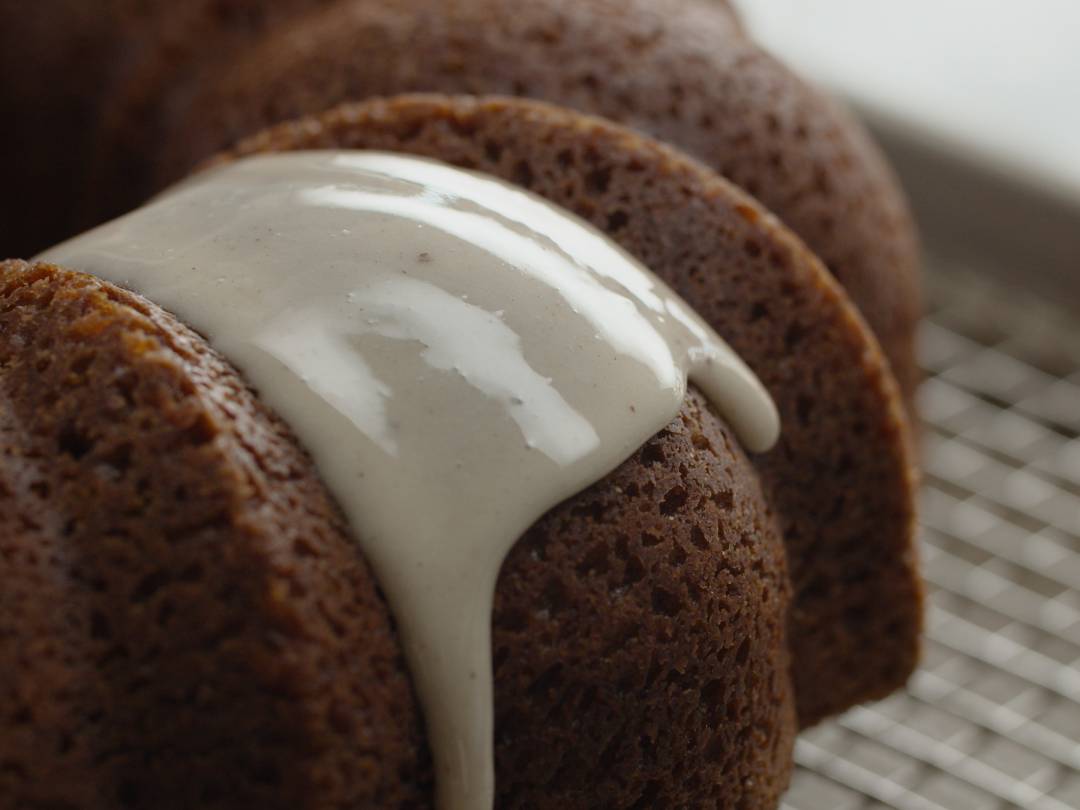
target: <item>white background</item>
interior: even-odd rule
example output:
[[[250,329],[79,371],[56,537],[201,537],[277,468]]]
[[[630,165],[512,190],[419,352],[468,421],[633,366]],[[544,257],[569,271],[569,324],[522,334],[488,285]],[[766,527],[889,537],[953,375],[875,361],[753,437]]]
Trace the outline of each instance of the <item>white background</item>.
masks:
[[[768,48],[808,76],[843,93],[862,108],[900,120],[939,145],[992,162],[998,170],[1014,171],[1080,200],[1080,0],[735,0],[751,29]]]

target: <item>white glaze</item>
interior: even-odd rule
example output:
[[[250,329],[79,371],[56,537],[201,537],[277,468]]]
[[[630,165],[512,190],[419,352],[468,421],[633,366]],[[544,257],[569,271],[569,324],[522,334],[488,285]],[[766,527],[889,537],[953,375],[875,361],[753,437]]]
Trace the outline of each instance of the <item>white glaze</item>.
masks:
[[[549,203],[499,181],[426,160],[385,153],[322,151],[255,157],[193,177],[141,209],[46,252],[42,258],[122,284],[177,314],[226,355],[296,432],[346,514],[391,603],[422,703],[435,759],[440,810],[491,810],[494,793],[490,627],[493,594],[500,565],[517,538],[545,511],[606,475],[677,415],[690,375],[753,452],[768,449],[780,430],[776,410],[760,383],[714,332],[658,279],[599,232]]]

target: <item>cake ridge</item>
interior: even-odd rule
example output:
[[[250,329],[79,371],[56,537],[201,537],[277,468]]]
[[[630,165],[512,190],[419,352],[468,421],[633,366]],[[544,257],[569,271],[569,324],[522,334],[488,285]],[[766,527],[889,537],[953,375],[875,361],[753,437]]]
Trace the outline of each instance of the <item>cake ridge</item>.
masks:
[[[903,682],[916,657],[921,593],[912,555],[913,485],[905,419],[886,361],[855,308],[810,252],[756,202],[690,158],[626,129],[548,105],[515,100],[424,96],[371,101],[278,127],[221,158],[274,149],[371,148],[426,155],[516,181],[594,223],[664,278],[744,356],[776,398],[786,429],[777,451],[749,457],[693,389],[678,417],[613,474],[543,516],[512,549],[497,586],[494,635],[500,807],[776,806],[790,770],[796,693],[803,724]],[[225,365],[219,365],[224,397],[200,365],[212,361],[202,341],[153,305],[70,271],[11,262],[0,265],[0,392],[5,436],[18,437],[0,464],[0,496],[22,514],[41,514],[41,486],[19,475],[23,457],[56,457],[40,469],[64,523],[45,521],[31,533],[0,529],[0,576],[19,580],[31,571],[68,569],[63,557],[39,558],[33,549],[57,541],[91,559],[100,617],[77,613],[74,633],[110,662],[110,687],[138,686],[127,698],[216,734],[173,739],[142,723],[122,724],[91,695],[75,696],[85,712],[130,739],[103,752],[86,751],[98,739],[44,725],[18,728],[61,773],[79,772],[84,781],[37,779],[16,750],[1,749],[0,788],[28,803],[69,799],[88,789],[90,807],[204,807],[332,805],[385,791],[387,806],[429,806],[430,766],[392,629],[378,629],[381,600],[333,505],[295,443],[250,439],[288,433]],[[155,567],[137,532],[112,536],[94,528],[123,515],[64,482],[106,483],[125,455],[93,435],[131,429],[121,420],[93,418],[109,403],[114,376],[136,368],[149,379],[170,379],[177,406],[146,413],[151,422],[191,412],[188,437],[222,462],[204,486],[236,494],[249,511],[229,516],[211,554],[244,542],[222,577],[254,588],[233,638],[239,650],[273,650],[250,658],[206,657],[206,669],[173,666],[171,685],[129,679],[139,668],[107,646],[110,627],[152,615],[126,612],[130,592],[145,598],[156,616],[192,629],[154,577],[114,591],[118,550],[135,572]],[[342,628],[350,639],[360,626],[388,643],[372,662],[371,686],[356,689],[349,657],[321,657]],[[267,746],[252,746],[226,705],[213,702],[242,670],[251,679],[242,693],[272,708],[240,715],[268,725]],[[364,689],[384,689],[409,722],[375,733]],[[318,538],[279,538],[299,504],[317,504]],[[183,663],[184,633],[136,635],[128,652],[156,638],[162,662]],[[3,714],[37,673],[0,640],[0,660],[16,662],[16,691],[0,693]],[[240,418],[227,429],[252,433],[223,454],[210,409]],[[21,639],[29,628],[0,600],[0,639]],[[155,700],[188,679],[210,703]],[[82,368],[70,336],[97,342],[102,358]],[[325,589],[370,606],[337,612],[317,596]],[[267,470],[306,492],[302,498],[277,497]],[[197,604],[212,614],[220,590],[199,588]],[[395,745],[336,745],[334,739],[376,740],[385,734]],[[46,616],[45,593],[29,590],[27,605]],[[212,757],[239,756],[225,781]],[[156,503],[176,498],[165,476]],[[340,678],[319,674],[327,660],[343,670]],[[158,332],[127,328],[150,317]],[[187,558],[176,556],[177,574],[189,570]],[[240,571],[266,572],[256,583]],[[143,453],[135,466],[154,470]]]

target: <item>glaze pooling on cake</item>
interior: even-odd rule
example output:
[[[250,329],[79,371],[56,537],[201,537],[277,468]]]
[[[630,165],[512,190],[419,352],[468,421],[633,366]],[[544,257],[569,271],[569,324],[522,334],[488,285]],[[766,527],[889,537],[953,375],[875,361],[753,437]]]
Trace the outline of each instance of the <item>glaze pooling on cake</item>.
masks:
[[[394,611],[426,718],[436,764],[440,807],[456,810],[493,806],[490,616],[495,583],[502,560],[519,536],[548,509],[606,475],[676,416],[690,379],[707,394],[750,450],[767,450],[779,433],[777,410],[758,380],[717,335],[655,276],[596,230],[548,203],[496,180],[431,161],[383,153],[323,151],[252,158],[196,177],[134,213],[46,252],[44,258],[126,285],[181,316],[233,362],[300,436],[352,524]]]
[[[374,149],[425,156],[502,178],[585,218],[667,282],[745,358],[775,399],[785,426],[776,450],[748,458],[729,427],[691,385],[679,415],[607,476],[546,512],[515,544],[501,567],[492,618],[498,808],[713,807],[775,810],[790,773],[796,704],[804,724],[900,685],[914,663],[921,602],[911,543],[912,482],[895,385],[866,326],[817,260],[769,213],[701,165],[634,132],[557,108],[509,99],[413,97],[354,104],[265,132],[218,159],[219,164],[259,150]],[[429,746],[400,639],[370,565],[293,431],[207,342],[156,304],[108,282],[56,265],[0,262],[0,568],[0,662],[11,687],[2,690],[0,793],[20,804],[156,810],[431,806],[434,782]]]

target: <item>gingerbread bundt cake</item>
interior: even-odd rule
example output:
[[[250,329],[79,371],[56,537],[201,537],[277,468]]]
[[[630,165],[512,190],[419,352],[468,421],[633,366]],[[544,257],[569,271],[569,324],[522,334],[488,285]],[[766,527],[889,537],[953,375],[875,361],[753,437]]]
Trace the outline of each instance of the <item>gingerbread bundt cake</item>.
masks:
[[[440,752],[429,722],[438,709],[417,685],[416,656],[402,640],[400,605],[365,537],[332,469],[335,448],[314,447],[304,413],[281,420],[256,362],[234,367],[201,336],[149,300],[82,271],[129,282],[160,258],[168,273],[154,292],[167,299],[187,282],[166,263],[182,260],[184,226],[138,229],[183,210],[166,208],[215,183],[262,166],[289,179],[281,150],[333,150],[331,160],[394,154],[433,159],[455,189],[413,183],[400,206],[435,205],[480,214],[467,189],[502,178],[559,206],[537,217],[538,242],[551,241],[539,220],[571,223],[566,208],[596,228],[574,240],[607,261],[590,269],[644,301],[657,292],[618,270],[630,255],[671,287],[702,319],[732,347],[766,388],[780,416],[780,440],[765,453],[712,386],[696,376],[672,420],[618,457],[613,469],[539,515],[507,553],[494,593],[491,644],[496,808],[775,807],[787,781],[796,726],[896,688],[915,663],[921,596],[912,552],[912,478],[900,398],[882,353],[848,299],[814,256],[759,204],[700,164],[661,144],[600,119],[525,101],[405,97],[345,107],[263,132],[132,218],[47,252],[41,262],[0,265],[0,670],[0,794],[10,806],[99,808],[432,807]],[[260,222],[258,194],[195,213],[214,225],[187,235],[221,260],[190,275],[211,280],[182,314],[196,323],[238,271],[260,272],[233,248],[282,233],[233,238],[230,211]],[[364,195],[332,174],[284,196],[361,208],[392,193],[378,185]],[[439,273],[444,255],[417,245],[387,247],[385,273]],[[302,334],[291,327],[269,331],[277,358],[307,362]],[[293,255],[298,308],[328,268]],[[490,231],[520,220],[510,205],[470,234],[485,251],[498,251]],[[449,366],[427,343],[432,369],[485,380],[483,369]],[[391,339],[406,319],[391,296],[365,317],[392,317]],[[547,307],[508,300],[506,321]],[[384,455],[359,458],[360,472],[378,478]],[[379,374],[391,373],[365,343],[363,356]],[[698,323],[672,298],[671,321]],[[420,514],[430,505],[405,493],[404,503]],[[555,353],[572,338],[550,330]],[[648,385],[621,393],[641,403]]]
[[[834,104],[802,83],[750,40],[727,4],[718,0],[195,0],[184,2],[106,0],[89,7],[81,0],[29,4],[13,2],[0,17],[0,66],[8,84],[0,102],[20,124],[0,131],[2,152],[22,156],[4,167],[3,187],[20,191],[0,253],[28,253],[107,216],[121,214],[213,153],[271,124],[371,96],[413,92],[504,94],[537,98],[620,121],[684,149],[756,197],[799,235],[840,280],[878,338],[906,397],[911,397],[917,376],[912,337],[919,310],[917,246],[910,218],[890,172],[859,126]],[[60,186],[74,190],[60,202],[49,191]],[[84,215],[65,220],[63,212],[72,208]]]

